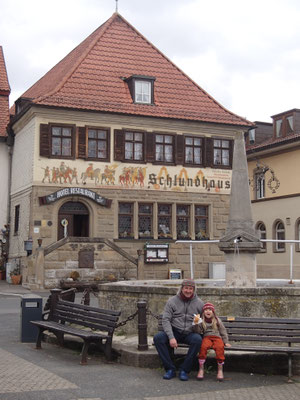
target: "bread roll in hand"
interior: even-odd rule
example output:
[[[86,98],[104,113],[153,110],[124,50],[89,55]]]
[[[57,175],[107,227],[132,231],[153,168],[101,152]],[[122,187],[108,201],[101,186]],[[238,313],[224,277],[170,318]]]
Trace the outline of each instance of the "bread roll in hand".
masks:
[[[200,316],[200,314],[194,314],[194,318],[193,323],[195,324],[199,324],[203,321],[202,320]]]

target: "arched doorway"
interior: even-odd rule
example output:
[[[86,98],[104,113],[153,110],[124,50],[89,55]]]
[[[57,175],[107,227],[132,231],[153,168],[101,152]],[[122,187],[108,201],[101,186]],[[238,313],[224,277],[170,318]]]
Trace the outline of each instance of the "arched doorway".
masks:
[[[67,236],[84,237],[89,237],[89,212],[87,208],[83,203],[79,202],[71,202],[71,201],[63,204],[60,208],[58,214],[58,241],[64,237],[64,227],[62,224],[62,220],[67,220]]]

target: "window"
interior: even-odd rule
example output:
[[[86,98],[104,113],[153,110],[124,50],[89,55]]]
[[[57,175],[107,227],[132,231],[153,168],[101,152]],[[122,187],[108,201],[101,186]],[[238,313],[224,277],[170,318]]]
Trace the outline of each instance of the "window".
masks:
[[[254,129],[250,129],[249,132],[249,144],[254,144],[255,142],[255,136],[256,130]]]
[[[147,81],[137,80],[135,80],[135,102],[137,103],[141,103],[150,104],[151,102],[151,82]]]
[[[185,137],[185,163],[188,164],[201,165],[202,163],[203,156],[202,155],[202,138],[192,137]]]
[[[266,228],[264,224],[264,223],[261,222],[257,224],[256,230],[259,237],[259,239],[266,239]],[[266,251],[266,242],[262,242],[263,246],[263,250]]]
[[[17,235],[19,231],[19,227],[20,211],[20,205],[16,205],[15,207],[15,211],[14,226],[14,234]]]
[[[285,230],[284,225],[281,221],[277,221],[275,225],[275,240],[285,240]],[[285,251],[285,243],[283,242],[275,242],[275,252],[281,252]]]
[[[152,204],[139,204],[138,209],[138,228],[139,238],[152,238],[153,236],[153,228],[152,230],[153,222],[152,224],[153,218],[153,208]]]
[[[289,116],[287,117],[286,117],[287,133],[287,134],[292,133],[294,132],[294,128],[293,124],[294,126],[293,120],[293,116]]]
[[[156,134],[155,137],[155,161],[161,162],[170,163],[174,162],[174,138],[172,135],[168,135]]]
[[[125,132],[125,160],[128,160],[141,161],[144,159],[143,148],[143,137],[144,137],[143,133],[137,132]]]
[[[260,172],[255,174],[255,185],[256,195],[256,199],[261,199],[265,197],[265,176],[263,172]]]
[[[133,238],[133,203],[119,203],[119,214],[118,229],[119,237],[124,239],[127,238]]]
[[[102,160],[107,160],[108,158],[109,144],[108,140],[109,136],[107,131],[103,129],[99,129],[89,128],[88,131],[88,158],[90,158]]]
[[[207,206],[195,205],[195,239],[198,240],[202,240],[209,239],[208,234],[208,208]]]
[[[176,212],[176,222],[177,238],[181,240],[190,239],[190,206],[188,205],[177,205]]]
[[[158,238],[172,238],[172,224],[171,226],[172,218],[172,205],[170,204],[158,204]]]
[[[282,136],[282,119],[279,119],[275,121],[275,129],[276,137],[278,137]]]
[[[128,78],[124,78],[125,82],[127,82],[133,102],[137,104],[142,104],[149,105],[154,103],[154,83],[155,79],[154,77],[138,75],[133,75]]]
[[[70,127],[64,126],[66,127],[58,126],[52,126],[51,129],[51,155],[53,156],[70,157],[72,156],[72,150],[73,146],[72,139],[72,128]]]
[[[213,163],[215,166],[220,165],[225,166],[229,166],[230,164],[230,141],[228,140],[214,139],[213,142],[214,149],[213,156]]]

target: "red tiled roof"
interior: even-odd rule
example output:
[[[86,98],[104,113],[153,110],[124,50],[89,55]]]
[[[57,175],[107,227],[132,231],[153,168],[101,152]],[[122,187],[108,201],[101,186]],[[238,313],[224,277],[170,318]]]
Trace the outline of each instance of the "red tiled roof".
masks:
[[[165,56],[147,40],[118,13],[114,13],[110,18],[21,96],[32,99],[33,103],[49,106],[86,110],[90,110],[146,116],[210,122],[243,126],[252,126],[251,122],[232,113],[218,103],[179,69]],[[132,100],[127,83],[121,78],[128,78],[133,75],[139,75],[155,77],[154,90],[154,105],[135,104]]]
[[[300,132],[297,132],[293,134],[290,134],[284,137],[270,138],[263,142],[258,144],[249,145],[248,144],[246,149],[248,154],[255,151],[256,152],[271,148],[276,147],[290,143],[296,142],[300,142]]]
[[[0,136],[6,136],[6,128],[9,121],[9,100],[10,88],[8,80],[6,68],[3,51],[2,46],[0,46]]]

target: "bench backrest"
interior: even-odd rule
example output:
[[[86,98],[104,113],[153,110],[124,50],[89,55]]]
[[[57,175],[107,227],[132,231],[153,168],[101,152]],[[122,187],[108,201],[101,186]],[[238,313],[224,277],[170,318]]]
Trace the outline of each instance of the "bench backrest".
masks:
[[[300,343],[300,319],[269,318],[234,317],[220,317],[227,330],[229,338],[229,342],[233,342],[242,341],[247,342],[251,341],[268,342]]]
[[[108,310],[75,303],[63,300],[58,300],[55,306],[53,314],[53,320],[58,321],[62,323],[66,322],[90,328],[101,331],[107,332],[112,335],[116,327],[121,312],[119,311]]]
[[[230,343],[235,342],[273,342],[296,343],[300,343],[300,319],[269,318],[236,317],[222,317],[220,317],[227,331]],[[162,313],[158,320],[158,331],[163,330],[162,325]]]

